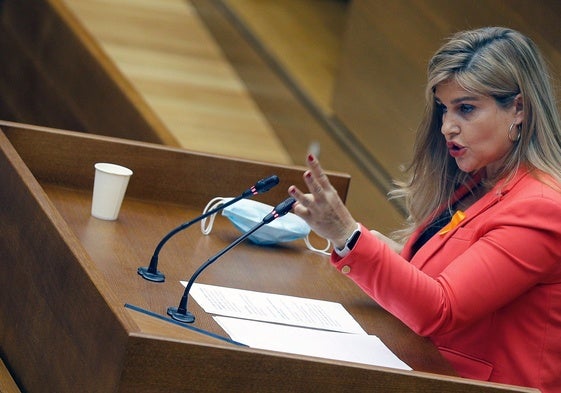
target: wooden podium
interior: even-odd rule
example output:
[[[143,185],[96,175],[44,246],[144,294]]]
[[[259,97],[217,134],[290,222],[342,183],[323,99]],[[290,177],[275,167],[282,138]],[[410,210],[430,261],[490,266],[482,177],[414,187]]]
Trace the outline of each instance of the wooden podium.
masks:
[[[367,332],[378,335],[398,356],[416,370],[411,372],[246,348],[231,342],[214,320],[190,300],[190,310],[197,316],[194,325],[178,325],[167,318],[166,307],[178,304],[184,289],[178,281],[188,279],[199,265],[240,235],[226,218],[217,216],[213,232],[206,237],[195,226],[172,238],[160,252],[159,269],[167,275],[164,283],[151,283],[137,275],[138,266],[147,266],[156,245],[168,231],[200,214],[207,201],[216,196],[235,197],[258,180],[273,174],[280,176],[281,185],[255,199],[274,205],[286,198],[289,184],[301,185],[303,168],[279,166],[201,154],[151,144],[10,123],[0,121],[0,260],[4,269],[0,277],[0,355],[23,392],[156,392],[353,391],[432,392],[533,391],[519,388],[467,380],[445,375],[454,373],[430,342],[417,336],[374,303],[357,286],[330,266],[328,258],[307,250],[302,240],[271,247],[260,247],[245,241],[200,275],[199,282],[230,287],[341,302]],[[95,162],[114,162],[134,170],[118,221],[101,221],[90,215]],[[345,199],[350,179],[345,174],[330,173],[331,181]],[[161,316],[156,317],[125,307],[126,302]]]

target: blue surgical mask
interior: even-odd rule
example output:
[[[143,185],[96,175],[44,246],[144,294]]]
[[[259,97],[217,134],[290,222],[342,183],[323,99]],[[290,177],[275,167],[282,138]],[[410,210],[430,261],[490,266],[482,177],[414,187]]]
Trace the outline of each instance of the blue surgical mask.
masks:
[[[308,224],[302,219],[296,215],[290,212],[284,216],[278,218],[270,223],[263,226],[247,238],[252,242],[259,245],[274,245],[280,243],[294,241],[300,239],[304,239],[308,248],[314,251],[325,253],[330,246],[330,244],[323,250],[318,250],[311,245],[308,238],[311,230]],[[260,223],[266,215],[272,211],[274,207],[261,202],[249,199],[242,199],[227,207],[222,210],[222,215],[230,220],[230,221],[241,233],[245,233]],[[233,198],[219,198],[212,199],[205,208],[205,212],[227,202]],[[201,223],[201,229],[204,234],[208,234],[212,229],[214,215],[209,218],[209,223],[207,226],[205,218]]]

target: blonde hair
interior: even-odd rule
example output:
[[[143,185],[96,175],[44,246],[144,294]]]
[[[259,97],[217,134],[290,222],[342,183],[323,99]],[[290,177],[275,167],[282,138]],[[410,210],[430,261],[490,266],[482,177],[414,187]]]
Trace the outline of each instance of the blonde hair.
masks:
[[[417,130],[412,163],[409,169],[410,177],[409,182],[400,184],[400,188],[391,193],[391,197],[402,197],[410,215],[407,228],[393,234],[402,240],[413,232],[419,225],[433,218],[438,207],[447,203],[457,186],[468,178],[469,174],[462,172],[448,153],[445,140],[441,133],[442,116],[435,102],[434,93],[437,84],[454,79],[463,89],[474,93],[493,97],[502,108],[509,108],[518,94],[522,95],[524,116],[520,129],[521,136],[518,142],[514,143],[502,169],[494,179],[487,179],[491,183],[514,174],[521,164],[549,175],[555,182],[561,182],[561,125],[548,69],[536,45],[527,37],[512,29],[497,27],[488,27],[455,34],[437,51],[428,64],[428,77],[425,112]]]

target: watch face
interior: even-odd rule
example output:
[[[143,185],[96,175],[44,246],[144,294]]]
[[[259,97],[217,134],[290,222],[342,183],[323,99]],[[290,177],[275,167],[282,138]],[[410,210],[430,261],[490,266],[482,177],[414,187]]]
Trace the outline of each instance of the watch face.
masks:
[[[350,250],[352,249],[358,240],[358,237],[359,239],[361,233],[360,230],[356,230],[352,235],[347,244],[347,248]]]

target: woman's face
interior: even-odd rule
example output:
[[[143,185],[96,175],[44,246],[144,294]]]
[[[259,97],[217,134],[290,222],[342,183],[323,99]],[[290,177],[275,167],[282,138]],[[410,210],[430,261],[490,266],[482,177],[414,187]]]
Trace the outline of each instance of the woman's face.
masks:
[[[441,131],[446,140],[449,154],[454,157],[459,168],[465,172],[473,172],[486,167],[487,176],[492,176],[500,167],[507,154],[513,148],[513,142],[508,138],[509,127],[514,124],[511,134],[514,138],[517,133],[516,126],[523,121],[522,100],[520,95],[515,98],[514,103],[510,108],[506,109],[499,106],[495,99],[489,96],[471,93],[462,88],[454,79],[437,85],[435,91],[436,104],[442,109],[442,126]]]

